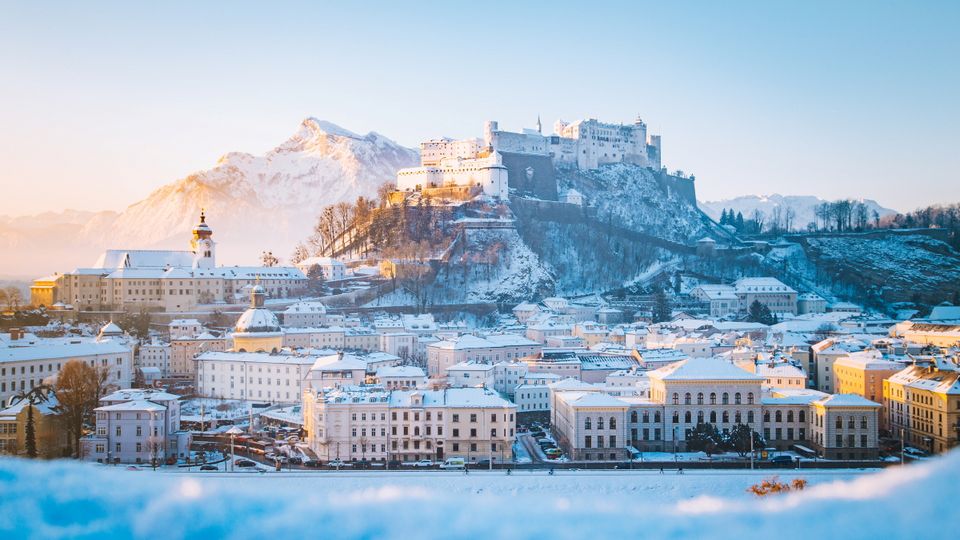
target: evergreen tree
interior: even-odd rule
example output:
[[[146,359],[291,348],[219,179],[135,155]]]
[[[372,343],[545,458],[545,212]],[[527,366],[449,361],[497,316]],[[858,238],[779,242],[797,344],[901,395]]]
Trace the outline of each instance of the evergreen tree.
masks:
[[[742,232],[745,225],[743,216],[741,212],[737,212],[734,225],[738,232]]]
[[[726,208],[723,208],[719,223],[721,224],[719,225],[727,225],[728,223],[728,216]]]
[[[663,287],[657,287],[654,293],[654,303],[652,316],[653,322],[661,322],[670,321],[672,314],[672,308],[670,304],[670,301]]]
[[[36,458],[38,454],[37,450],[34,417],[34,408],[32,403],[27,404],[27,417],[25,429],[25,448],[27,457],[32,458]]]
[[[307,272],[308,288],[312,294],[318,294],[316,295],[323,294],[325,277],[322,268],[318,265],[315,264],[310,266]]]
[[[722,445],[723,439],[720,432],[717,427],[709,423],[698,423],[696,427],[690,431],[687,441],[688,450],[705,452],[708,456],[717,453],[722,450]]]
[[[750,451],[751,447],[751,438],[753,438],[753,449],[761,449],[765,446],[765,442],[762,437],[749,426],[738,422],[731,430],[728,437],[729,449],[738,453],[741,457],[745,457]]]
[[[747,320],[751,322],[755,322],[767,325],[775,324],[775,318],[768,307],[757,300],[755,300],[749,307]]]

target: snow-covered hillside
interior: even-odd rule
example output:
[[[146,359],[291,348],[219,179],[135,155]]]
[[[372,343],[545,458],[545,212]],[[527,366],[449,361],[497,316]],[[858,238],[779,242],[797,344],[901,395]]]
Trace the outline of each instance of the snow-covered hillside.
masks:
[[[373,197],[381,183],[394,180],[397,169],[418,164],[418,153],[376,133],[358,135],[329,122],[309,118],[303,121],[292,137],[262,156],[233,152],[222,156],[213,168],[195,173],[159,188],[145,199],[132,205],[119,214],[103,213],[90,215],[84,222],[71,213],[69,223],[54,219],[47,226],[24,232],[23,226],[0,220],[0,246],[13,255],[3,269],[4,274],[20,275],[69,270],[76,266],[91,264],[102,248],[186,248],[191,227],[196,223],[201,208],[205,208],[217,242],[219,262],[228,264],[253,263],[261,251],[270,250],[282,257],[287,257],[295,243],[307,236],[321,207],[338,201],[353,201],[359,196]],[[55,236],[62,241],[44,245],[46,251],[41,258],[24,233],[40,240],[47,236]]]
[[[755,210],[763,211],[764,216],[770,217],[776,207],[791,208],[794,213],[794,229],[804,230],[808,224],[815,221],[815,209],[817,205],[827,201],[814,196],[785,196],[776,194],[762,196],[756,195],[748,195],[729,199],[714,201],[701,201],[698,206],[714,220],[719,220],[724,209],[732,209],[736,212],[741,212],[745,218],[749,218]],[[861,201],[867,206],[868,213],[872,216],[875,210],[880,217],[896,214],[896,211],[882,206],[874,200],[865,199]]]

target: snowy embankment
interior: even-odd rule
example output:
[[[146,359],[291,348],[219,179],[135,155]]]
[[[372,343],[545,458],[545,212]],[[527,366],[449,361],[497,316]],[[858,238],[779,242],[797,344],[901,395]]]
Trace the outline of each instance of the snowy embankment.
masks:
[[[126,470],[64,462],[42,463],[0,459],[0,534],[9,538],[53,537],[122,538],[235,538],[289,537],[358,538],[620,538],[649,537],[690,538],[830,538],[841,534],[846,538],[913,538],[944,534],[944,521],[960,492],[960,452],[919,465],[892,468],[875,474],[852,471],[799,471],[812,484],[802,494],[756,499],[743,491],[767,475],[745,471],[690,471],[683,475],[616,471],[534,473],[517,471],[513,474],[476,472],[353,473],[184,474]],[[795,477],[793,473],[780,475],[785,481]]]

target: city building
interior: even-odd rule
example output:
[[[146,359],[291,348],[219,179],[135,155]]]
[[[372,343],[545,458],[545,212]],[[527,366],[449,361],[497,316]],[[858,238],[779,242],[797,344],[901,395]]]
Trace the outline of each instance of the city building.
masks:
[[[516,406],[488,388],[469,388],[434,390],[388,390],[380,386],[360,387],[321,388],[310,386],[304,392],[304,428],[307,433],[306,442],[320,460],[407,462],[423,459],[443,460],[448,457],[463,457],[468,463],[488,458],[499,464],[512,461],[512,445],[515,434]]]
[[[189,432],[180,431],[180,409],[179,396],[153,389],[123,389],[100,398],[101,406],[95,409],[96,419],[96,428],[94,433],[81,438],[81,459],[106,463],[136,463],[161,464],[171,459],[181,458],[187,455],[191,438]]]
[[[883,381],[883,411],[891,436],[902,439],[906,444],[928,452],[943,452],[957,446],[960,439],[960,369],[955,362],[942,358],[934,358],[929,361],[909,366]]]
[[[739,305],[740,314],[746,314],[751,304],[756,301],[765,306],[774,314],[786,313],[797,314],[797,291],[786,285],[774,277],[748,277],[739,279],[733,284]]]
[[[196,310],[198,306],[242,301],[250,288],[259,283],[270,297],[284,298],[303,291],[307,279],[299,269],[291,267],[264,267],[216,266],[216,247],[205,214],[201,213],[200,222],[193,228],[189,251],[112,249],[104,252],[92,267],[38,279],[31,289],[31,301],[33,305],[69,304],[78,310],[119,310],[134,311],[145,309],[169,312],[184,312]]]
[[[298,403],[303,391],[303,384],[317,360],[315,356],[284,353],[276,354],[261,352],[233,352],[212,351],[202,353],[194,358],[196,378],[196,392],[201,396],[222,399],[240,399],[258,402],[273,403]]]
[[[518,335],[506,334],[481,337],[470,334],[465,334],[453,339],[448,339],[427,345],[427,359],[428,375],[432,377],[442,376],[450,366],[464,362],[493,363],[514,360],[539,353],[542,345]]]
[[[109,323],[97,338],[68,337],[60,338],[42,338],[26,334],[16,329],[11,330],[8,339],[0,341],[0,402],[5,404],[18,393],[27,392],[45,382],[53,382],[61,369],[71,360],[80,361],[105,373],[107,388],[119,388],[131,386],[133,371],[133,354],[131,346],[121,337],[114,335],[120,330],[115,324]]]
[[[60,458],[70,455],[71,442],[62,415],[55,410],[58,403],[54,394],[50,393],[46,400],[31,404],[27,399],[14,399],[12,404],[0,411],[0,455],[26,456],[26,438],[28,417],[32,414],[37,452],[38,457],[46,459]]]

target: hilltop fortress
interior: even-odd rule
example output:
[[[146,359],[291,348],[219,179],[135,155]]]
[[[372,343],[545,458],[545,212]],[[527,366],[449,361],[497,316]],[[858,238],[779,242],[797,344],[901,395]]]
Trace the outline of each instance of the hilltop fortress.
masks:
[[[606,123],[595,119],[580,120],[570,123],[558,120],[551,135],[544,135],[539,117],[535,128],[514,132],[501,130],[497,121],[485,121],[482,138],[457,140],[446,138],[427,140],[420,144],[421,163],[419,167],[401,169],[397,175],[397,190],[403,192],[460,188],[471,190],[471,195],[483,195],[504,200],[513,192],[548,200],[558,200],[555,173],[556,169],[589,170],[612,164],[623,163],[649,168],[695,203],[692,178],[667,174],[661,164],[661,136],[648,133],[646,122],[639,118],[631,125]]]

